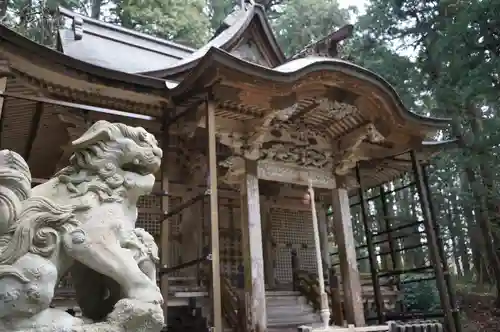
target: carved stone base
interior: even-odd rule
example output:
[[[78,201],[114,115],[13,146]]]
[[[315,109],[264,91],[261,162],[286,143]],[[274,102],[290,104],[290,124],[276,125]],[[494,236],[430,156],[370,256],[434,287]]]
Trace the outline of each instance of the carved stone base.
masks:
[[[123,299],[118,302],[113,311],[104,322],[93,323],[89,323],[79,318],[76,318],[64,312],[57,309],[49,309],[33,317],[29,318],[30,322],[21,322],[17,324],[18,328],[8,328],[13,332],[135,332],[139,331],[144,332],[160,332],[164,323],[163,311],[160,305],[151,304],[135,300]]]

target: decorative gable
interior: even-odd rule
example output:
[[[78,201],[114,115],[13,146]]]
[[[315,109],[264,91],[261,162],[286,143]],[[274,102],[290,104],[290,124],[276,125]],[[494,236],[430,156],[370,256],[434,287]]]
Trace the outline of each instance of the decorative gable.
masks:
[[[231,52],[233,55],[244,60],[266,67],[271,67],[271,63],[265,56],[258,45],[252,37],[248,39],[244,40],[233,50]]]

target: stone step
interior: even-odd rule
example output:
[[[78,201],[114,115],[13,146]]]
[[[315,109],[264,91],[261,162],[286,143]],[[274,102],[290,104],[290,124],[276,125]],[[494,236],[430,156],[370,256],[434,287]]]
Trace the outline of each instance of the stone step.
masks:
[[[319,318],[316,314],[310,313],[305,313],[301,315],[287,316],[282,316],[268,317],[267,320],[268,323],[276,323],[287,324],[291,322],[297,322],[302,324],[308,322],[316,322],[320,319]]]
[[[296,291],[272,291],[268,290],[267,292],[266,290],[266,297],[285,297],[289,296],[296,297],[300,296],[300,292]]]
[[[285,327],[298,329],[296,328],[302,325],[310,325],[318,323],[318,319],[314,317],[308,317],[304,316],[303,318],[302,316],[294,319],[284,320],[268,320],[267,325],[268,327],[272,328],[276,328],[278,327],[283,328]]]
[[[306,304],[305,301],[299,298],[294,298],[292,299],[278,299],[272,300],[266,299],[266,305],[268,308],[279,307],[303,306]]]
[[[289,291],[267,291],[266,294],[267,320],[267,324],[271,331],[296,331],[298,326],[303,325],[309,325],[320,322],[320,317],[314,312],[312,307],[308,304],[304,297],[301,296],[299,292]]]
[[[289,306],[291,307],[282,307],[268,308],[267,312],[267,316],[269,317],[278,316],[291,316],[296,315],[309,314],[314,313],[314,312],[313,308],[306,306],[297,306],[293,307]]]

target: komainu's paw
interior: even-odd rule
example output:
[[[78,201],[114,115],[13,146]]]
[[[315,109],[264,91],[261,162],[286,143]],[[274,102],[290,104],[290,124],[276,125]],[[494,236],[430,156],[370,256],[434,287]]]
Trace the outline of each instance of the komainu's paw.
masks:
[[[143,287],[133,290],[128,293],[128,298],[139,301],[152,304],[159,305],[163,305],[163,298],[161,293],[159,289],[155,284],[151,283],[151,287]]]
[[[163,311],[160,304],[145,303],[141,301],[130,299],[124,299],[117,302],[113,311],[108,317],[107,322],[114,326],[119,326],[124,332],[143,331],[153,332],[160,331],[164,324]]]

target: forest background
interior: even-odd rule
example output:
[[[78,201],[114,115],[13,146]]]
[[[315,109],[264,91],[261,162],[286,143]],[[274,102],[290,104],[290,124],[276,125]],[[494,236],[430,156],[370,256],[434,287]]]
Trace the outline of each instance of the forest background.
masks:
[[[349,22],[355,25],[354,36],[343,44],[341,57],[378,73],[393,85],[411,111],[429,116],[453,118],[453,127],[440,138],[456,137],[460,148],[442,153],[437,157],[429,171],[431,188],[441,237],[444,241],[448,261],[460,292],[491,293],[500,308],[500,195],[498,191],[500,171],[497,167],[500,157],[500,0],[367,0],[364,12],[358,14],[356,8],[341,8],[336,0],[269,0],[260,2],[265,6],[279,43],[286,54],[291,56],[306,46]],[[57,28],[61,23],[57,15],[57,7],[62,6],[89,16],[188,45],[198,47],[207,42],[226,16],[242,3],[238,0],[0,0],[0,21],[31,39],[50,47],[55,45]],[[415,192],[412,188],[398,192],[390,201],[392,213],[402,219],[421,218]],[[439,303],[430,283],[429,287],[415,286],[406,301],[415,307],[428,308]],[[425,249],[401,251],[399,262],[404,269],[429,263],[427,253]],[[401,232],[417,232],[404,240],[407,245],[423,242],[418,227]],[[358,213],[353,212],[358,245],[365,241]],[[378,207],[371,204],[370,209],[376,213]],[[375,229],[379,226],[375,221],[371,226]]]

